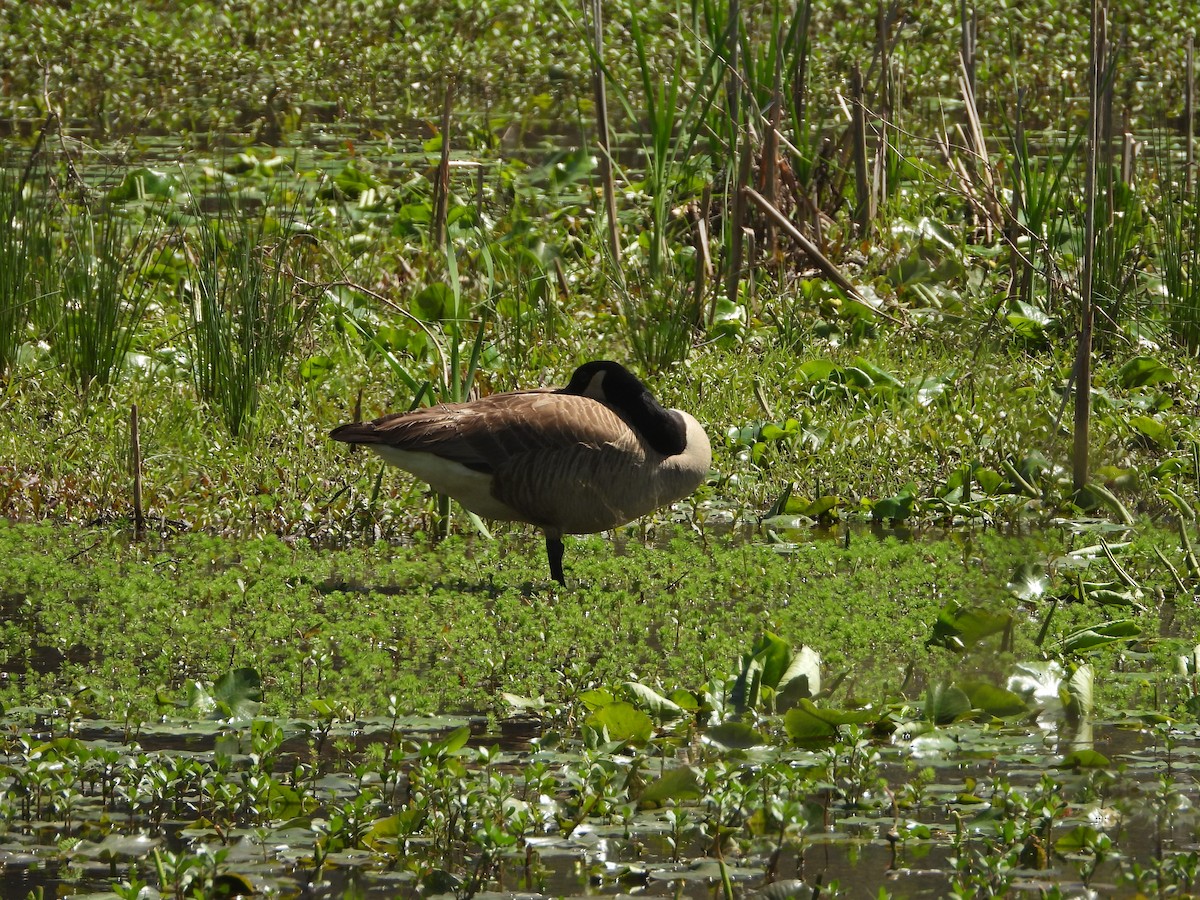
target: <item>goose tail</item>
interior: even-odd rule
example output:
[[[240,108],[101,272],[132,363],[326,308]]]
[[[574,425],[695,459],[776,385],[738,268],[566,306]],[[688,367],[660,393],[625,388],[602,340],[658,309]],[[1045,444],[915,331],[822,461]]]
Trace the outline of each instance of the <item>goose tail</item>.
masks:
[[[341,425],[333,429],[329,435],[331,439],[351,444],[366,444],[381,443],[385,441],[385,437],[371,421],[361,423],[350,423]]]

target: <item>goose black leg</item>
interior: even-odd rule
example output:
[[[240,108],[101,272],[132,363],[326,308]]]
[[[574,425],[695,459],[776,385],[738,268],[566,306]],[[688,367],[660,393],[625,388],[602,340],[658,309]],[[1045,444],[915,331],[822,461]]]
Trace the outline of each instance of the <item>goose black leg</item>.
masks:
[[[564,553],[564,545],[561,539],[547,536],[545,542],[551,577],[565,587],[565,579],[562,562]]]

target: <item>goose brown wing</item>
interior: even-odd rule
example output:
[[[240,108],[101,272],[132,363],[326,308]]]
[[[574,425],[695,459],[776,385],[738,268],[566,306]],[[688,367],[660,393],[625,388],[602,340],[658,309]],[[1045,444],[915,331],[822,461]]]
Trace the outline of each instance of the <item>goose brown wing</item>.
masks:
[[[382,417],[371,422],[337,428],[330,437],[351,443],[386,444],[401,450],[429,453],[489,474],[512,468],[516,459],[536,467],[538,455],[567,453],[579,446],[597,448],[617,444],[638,448],[639,442],[627,424],[607,406],[587,397],[544,391],[501,393],[468,403],[442,405]]]

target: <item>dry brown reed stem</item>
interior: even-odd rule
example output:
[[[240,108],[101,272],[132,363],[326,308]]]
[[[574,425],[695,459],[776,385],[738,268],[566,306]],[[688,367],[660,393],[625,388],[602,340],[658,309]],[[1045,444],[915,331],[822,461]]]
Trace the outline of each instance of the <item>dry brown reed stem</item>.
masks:
[[[746,196],[767,215],[775,221],[776,225],[794,241],[825,276],[851,298],[865,305],[877,315],[896,324],[903,324],[900,320],[869,303],[858,291],[850,280],[785,216],[754,189],[747,187],[745,191]]]

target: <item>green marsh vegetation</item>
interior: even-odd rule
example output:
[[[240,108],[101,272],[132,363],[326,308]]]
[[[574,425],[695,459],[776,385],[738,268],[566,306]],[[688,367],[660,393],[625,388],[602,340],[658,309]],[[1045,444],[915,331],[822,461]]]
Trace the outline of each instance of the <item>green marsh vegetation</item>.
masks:
[[[1196,892],[1195,788],[1184,774],[1198,745],[1195,513],[1200,497],[1196,344],[1200,202],[1187,138],[1187,73],[1184,4],[1160,4],[1152,18],[1112,11],[1104,59],[1091,79],[1087,14],[1055,4],[855,8],[845,4],[606,4],[603,9],[490,3],[118,4],[87,2],[4,6],[0,236],[0,688],[0,877],[5,895],[218,896],[223,892],[474,895],[481,892],[989,896],[1017,890],[1162,896]],[[410,481],[324,439],[339,421],[489,391],[560,382],[580,360],[629,359],[668,403],[692,409],[714,438],[714,473],[691,500],[614,535],[579,540],[566,592],[545,582],[537,536],[515,528],[490,535]],[[1088,384],[1086,467],[1072,453],[1079,383]],[[132,460],[137,457],[145,535],[136,536]],[[1094,321],[1088,372],[1076,363],[1079,333]]]

